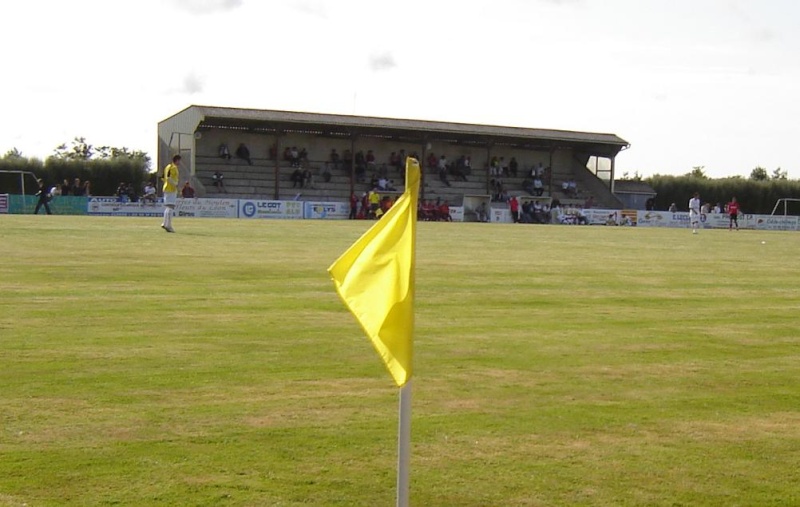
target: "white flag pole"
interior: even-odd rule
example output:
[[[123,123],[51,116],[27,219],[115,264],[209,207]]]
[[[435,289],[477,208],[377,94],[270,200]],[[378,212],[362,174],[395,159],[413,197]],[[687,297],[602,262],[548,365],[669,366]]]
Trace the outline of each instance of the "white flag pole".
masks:
[[[399,405],[398,448],[397,504],[397,507],[408,507],[409,503],[409,483],[411,418],[412,380],[410,379],[400,388]]]

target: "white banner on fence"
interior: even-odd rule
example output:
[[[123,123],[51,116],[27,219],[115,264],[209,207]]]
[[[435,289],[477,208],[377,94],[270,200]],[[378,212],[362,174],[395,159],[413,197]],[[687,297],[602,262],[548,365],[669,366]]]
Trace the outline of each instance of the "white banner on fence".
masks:
[[[800,226],[799,217],[795,216],[765,215],[749,215],[745,215],[745,221],[746,227],[761,230],[780,230],[785,231],[792,230],[798,230],[798,226]]]
[[[337,202],[304,202],[304,218],[309,219],[348,219],[350,212],[349,203]]]
[[[162,216],[164,208],[162,202],[145,204],[140,202],[119,202],[118,197],[92,197],[88,199],[87,208],[87,214],[92,215],[119,216]]]
[[[0,194],[0,213],[8,214],[9,210],[9,195],[7,194]]]
[[[450,206],[449,208],[449,212],[452,222],[464,222],[464,206]]]
[[[178,198],[176,206],[176,214],[181,217],[223,218],[237,218],[239,210],[239,201],[235,199],[203,198],[186,199]]]
[[[239,217],[251,219],[303,219],[303,201],[253,200],[239,200]]]

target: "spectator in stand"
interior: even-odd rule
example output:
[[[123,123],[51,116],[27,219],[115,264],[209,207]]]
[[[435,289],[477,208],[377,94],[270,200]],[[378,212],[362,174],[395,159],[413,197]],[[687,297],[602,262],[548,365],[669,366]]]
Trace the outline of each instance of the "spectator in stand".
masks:
[[[307,188],[314,189],[314,179],[312,171],[307,167],[302,174],[302,187]]]
[[[334,170],[338,170],[339,168],[340,161],[340,157],[335,148],[333,148],[329,156],[329,160],[332,165],[333,163]]]
[[[521,223],[533,223],[533,201],[527,200],[521,205],[521,210],[520,219]]]
[[[373,150],[368,150],[366,155],[365,158],[367,169],[368,170],[375,170],[376,164],[375,156],[373,152]]]
[[[345,149],[342,155],[342,161],[344,164],[346,170],[349,171],[353,161],[353,157],[352,153],[349,149]]]
[[[453,175],[458,178],[459,178],[463,181],[468,181],[466,177],[467,173],[467,167],[468,163],[466,157],[462,155],[456,162],[453,167]]]
[[[290,159],[290,163],[291,167],[296,168],[300,168],[300,157],[299,152],[296,146],[291,146],[289,153]]]
[[[224,159],[229,160],[232,158],[228,148],[227,144],[223,143],[219,145],[218,150],[218,154],[220,158]]]
[[[350,197],[350,212],[348,218],[352,220],[357,218],[358,209],[359,201],[358,196],[353,192]]]
[[[241,159],[247,161],[248,165],[252,165],[252,163],[249,150],[244,143],[240,143],[235,153],[237,157]]]
[[[517,196],[512,196],[508,201],[512,219],[514,223],[518,223],[520,219],[519,212],[520,211],[519,202],[516,197]]]
[[[463,173],[466,175],[471,175],[471,157],[468,155],[464,157],[463,169]],[[466,177],[465,180],[466,182]]]
[[[125,203],[130,202],[129,192],[127,184],[125,182],[121,182],[118,186],[115,192],[116,197],[118,202]]]
[[[517,177],[518,171],[518,163],[515,157],[512,156],[508,166],[511,176],[516,177]]]
[[[329,183],[332,179],[332,175],[330,169],[329,163],[326,162],[323,167],[322,174],[323,180],[325,183]]]
[[[224,183],[224,176],[218,169],[212,176],[212,185],[216,188],[218,192],[227,192]]]
[[[38,190],[36,194],[35,194],[38,198],[37,205],[36,203],[34,214],[38,214],[39,210],[43,206],[47,215],[51,215],[52,213],[49,204],[51,197],[50,192],[42,178],[37,179],[38,186]]]
[[[273,161],[277,160],[277,146],[274,142],[269,148],[268,152],[269,160]]]
[[[303,173],[299,168],[295,168],[290,177],[290,179],[293,183],[292,188],[298,188],[296,187],[303,188]]]
[[[489,172],[490,176],[500,176],[500,166],[498,157],[494,156],[490,159],[490,163]]]
[[[539,176],[535,176],[533,180],[533,185],[534,195],[538,196],[542,196],[544,192],[544,189],[542,181],[540,177]]]
[[[187,180],[181,190],[181,196],[184,198],[190,199],[195,197],[195,191],[193,187],[191,186],[190,181]]]
[[[445,221],[452,221],[452,217],[450,214],[449,204],[448,200],[444,200],[444,202],[439,206],[438,211],[438,215],[440,220]]]
[[[83,194],[83,186],[82,186],[80,178],[74,178],[70,193],[74,196],[82,196]]]
[[[406,160],[407,156],[405,149],[401,149],[398,154],[398,164],[396,167],[397,172],[399,172],[404,175],[405,173]]]
[[[589,225],[588,217],[586,215],[582,207],[578,206],[575,210],[575,220],[578,225]]]
[[[574,197],[577,197],[578,194],[576,181],[572,178],[568,181],[568,193]]]
[[[83,195],[89,198],[92,194],[91,193],[91,182],[87,179],[83,184]]]
[[[594,207],[594,199],[593,195],[589,195],[589,197],[585,200],[584,204],[584,208],[586,209],[590,209]]]
[[[400,164],[399,155],[395,152],[394,151],[390,153],[389,158],[389,167],[395,168],[396,169],[398,168]]]
[[[142,203],[146,203],[155,204],[157,200],[156,189],[152,182],[148,181],[145,184],[143,192]]]
[[[438,161],[438,173],[440,181],[449,187],[451,186],[448,180],[447,173],[447,159],[443,154]]]
[[[436,169],[438,172],[438,159],[436,155],[432,152],[427,156],[426,167],[427,167],[431,169]]]
[[[68,179],[64,178],[62,183],[61,186],[61,194],[62,196],[71,195],[71,186]]]
[[[671,203],[668,209],[669,212],[673,213],[677,212],[677,207],[675,203]]]
[[[544,215],[543,206],[539,200],[535,200],[533,203],[532,216],[534,223],[538,223],[540,224],[545,223],[545,219]]]
[[[486,201],[482,201],[475,210],[476,215],[478,222],[484,223],[489,221],[489,218]]]
[[[522,183],[522,189],[532,196],[535,195],[535,191],[533,182],[534,181],[529,178],[525,178]]]
[[[307,165],[308,163],[308,153],[305,147],[304,147],[300,149],[299,156],[299,163],[302,165]]]
[[[378,189],[384,191],[396,191],[396,189],[392,186],[391,182],[384,177],[378,179]]]

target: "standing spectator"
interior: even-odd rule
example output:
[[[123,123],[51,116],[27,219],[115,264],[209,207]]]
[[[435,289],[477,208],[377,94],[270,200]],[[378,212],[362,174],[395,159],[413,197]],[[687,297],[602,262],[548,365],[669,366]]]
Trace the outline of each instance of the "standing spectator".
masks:
[[[333,148],[330,153],[329,158],[330,162],[333,164],[334,170],[338,170],[339,169],[340,157],[335,148]]]
[[[734,224],[737,231],[739,230],[738,224],[739,204],[735,196],[734,196],[730,202],[727,205],[728,212],[730,220],[729,225],[729,230],[732,230]]]
[[[161,227],[166,231],[171,233],[175,232],[172,226],[172,217],[174,213],[177,197],[177,187],[179,180],[179,167],[181,159],[181,155],[176,155],[172,157],[172,162],[165,167],[163,177],[163,191],[165,208]]]
[[[87,179],[83,184],[83,195],[87,197],[91,197],[91,182]]]
[[[68,179],[64,177],[63,182],[61,185],[61,195],[64,196],[71,195],[71,186]]]
[[[187,180],[182,188],[181,192],[181,196],[184,198],[194,198],[195,196],[195,191],[193,187],[191,186],[189,181]]]
[[[516,197],[517,196],[512,196],[508,201],[511,213],[512,219],[514,223],[519,223],[519,202]]]
[[[71,189],[71,195],[76,196],[82,196],[83,194],[83,186],[82,186],[80,178],[75,178]]]
[[[438,173],[440,181],[448,186],[451,186],[448,180],[447,175],[447,160],[445,156],[446,155],[442,155],[438,162]]]
[[[332,178],[332,176],[329,163],[326,162],[323,167],[322,174],[323,181],[326,183],[330,182]]]
[[[518,163],[515,157],[512,156],[511,160],[509,162],[509,168],[511,176],[516,177],[517,177],[518,169]]]
[[[356,194],[353,192],[350,197],[350,208],[349,219],[356,219],[357,217],[358,208],[359,200]]]
[[[38,196],[38,200],[35,209],[34,214],[38,214],[41,207],[44,206],[47,215],[51,215],[52,213],[49,206],[51,195],[48,188],[46,187],[43,179],[37,179],[38,187],[38,192],[34,195]]]
[[[699,193],[695,192],[688,202],[689,212],[689,216],[693,234],[697,234],[697,229],[699,225],[700,217],[700,202]]]
[[[155,204],[157,200],[156,189],[152,182],[148,181],[145,185],[144,189],[144,193],[142,199],[142,203],[148,203]]]

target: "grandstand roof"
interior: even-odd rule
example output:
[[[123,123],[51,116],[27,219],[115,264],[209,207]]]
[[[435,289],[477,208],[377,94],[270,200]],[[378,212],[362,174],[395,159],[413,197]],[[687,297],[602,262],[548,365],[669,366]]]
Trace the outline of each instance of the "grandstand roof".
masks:
[[[577,147],[589,153],[611,157],[629,146],[628,142],[614,134],[526,128],[404,119],[267,110],[248,109],[193,105],[176,114],[173,118],[190,111],[201,118],[197,130],[217,128],[244,129],[269,132],[282,131],[306,132],[338,137],[354,135],[393,138],[422,143],[434,140],[476,145],[509,145],[535,149],[548,149],[563,146]]]

